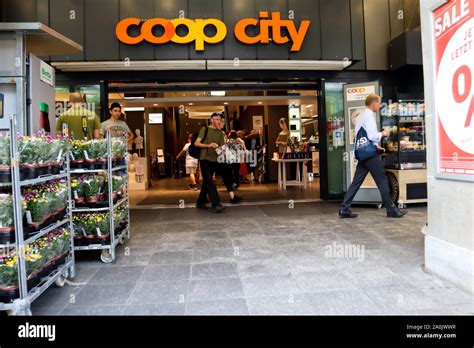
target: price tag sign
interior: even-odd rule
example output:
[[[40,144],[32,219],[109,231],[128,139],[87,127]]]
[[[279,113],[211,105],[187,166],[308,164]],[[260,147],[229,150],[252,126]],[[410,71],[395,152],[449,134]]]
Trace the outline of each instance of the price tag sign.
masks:
[[[451,0],[433,11],[432,20],[432,27],[435,63],[435,90],[436,116],[435,121],[437,146],[436,150],[437,170],[436,176],[442,178],[467,181],[474,181],[474,83],[474,0]]]

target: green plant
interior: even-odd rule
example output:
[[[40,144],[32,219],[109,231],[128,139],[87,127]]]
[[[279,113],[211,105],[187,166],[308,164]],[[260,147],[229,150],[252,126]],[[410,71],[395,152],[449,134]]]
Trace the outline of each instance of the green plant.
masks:
[[[107,157],[107,143],[105,139],[101,139],[99,140],[93,140],[90,142],[89,149],[88,148],[90,158],[101,159],[103,159]]]
[[[65,208],[66,204],[67,196],[67,186],[65,182],[61,181],[62,182],[57,182],[45,185],[44,188],[44,194],[50,201],[49,213],[53,213],[63,208]]]
[[[127,144],[125,140],[122,140],[118,138],[113,138],[112,141],[112,157],[115,158],[123,158],[127,152]]]
[[[73,224],[74,236],[77,237],[81,237],[86,234],[84,223],[83,216],[82,214],[74,214],[73,217]]]
[[[0,136],[0,167],[4,166],[9,167],[10,165],[10,156],[11,158],[10,149],[10,137],[8,133],[1,133]]]
[[[65,253],[70,249],[70,235],[67,229],[61,228],[49,233],[26,246],[23,254],[26,264],[27,275],[29,276],[42,270],[44,266],[56,257]],[[0,290],[18,285],[18,274],[17,270],[18,262],[18,257],[14,248],[10,248],[5,250],[0,256]]]
[[[86,151],[87,153],[90,142],[89,141],[77,140],[73,140],[70,147],[71,153],[72,157],[73,155],[73,160],[77,160],[78,161],[86,159],[85,153]]]
[[[33,273],[40,271],[42,266],[46,263],[47,260],[42,257],[41,252],[41,248],[36,245],[32,245],[32,246],[27,247],[24,249],[25,251],[26,271],[28,276],[32,274]]]
[[[121,189],[123,184],[124,184],[124,180],[123,177],[119,176],[113,176],[112,179],[112,184],[113,192],[117,192]]]
[[[80,201],[82,202],[85,197],[85,188],[84,177],[80,176],[82,177],[73,177],[71,180],[71,187],[73,194],[73,198],[77,201],[75,202]]]
[[[27,219],[28,223],[38,223],[44,221],[44,219],[49,212],[50,203],[43,193],[39,191],[31,190],[24,195],[24,199],[26,203]]]
[[[0,194],[0,229],[4,228],[8,229],[13,228],[14,224],[13,201],[11,195],[7,194]]]
[[[74,216],[73,220],[76,236],[79,236],[85,234],[88,236],[105,236],[109,235],[110,226],[109,217],[109,213],[87,213],[85,214],[78,214]],[[96,230],[99,229],[100,233]]]
[[[4,289],[5,288],[13,287],[18,285],[17,257],[12,248],[4,252],[0,257],[0,288]]]
[[[96,177],[90,177],[89,179],[85,180],[84,181],[84,194],[87,200],[88,199],[92,199],[97,197],[101,192],[103,186],[104,180],[103,178],[99,176],[94,176]]]

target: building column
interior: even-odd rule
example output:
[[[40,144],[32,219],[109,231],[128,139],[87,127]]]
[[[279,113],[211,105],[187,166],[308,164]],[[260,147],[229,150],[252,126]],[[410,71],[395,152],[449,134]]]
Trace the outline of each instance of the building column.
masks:
[[[469,291],[474,293],[474,183],[441,179],[435,177],[436,170],[435,151],[436,141],[434,107],[434,89],[433,72],[434,58],[432,52],[432,41],[430,36],[431,18],[431,10],[440,0],[421,0],[420,6],[422,34],[422,40],[426,117],[427,166],[428,178],[428,224],[425,229],[425,268],[430,272],[448,280]]]

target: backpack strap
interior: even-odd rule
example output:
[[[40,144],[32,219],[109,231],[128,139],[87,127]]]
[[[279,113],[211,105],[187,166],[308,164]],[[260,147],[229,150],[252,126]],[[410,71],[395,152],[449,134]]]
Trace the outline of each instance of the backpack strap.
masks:
[[[203,140],[205,140],[208,134],[208,126],[205,126],[206,130],[205,128],[205,132]]]
[[[208,132],[208,126],[205,126],[205,131],[204,136],[201,141],[202,142],[204,142],[207,136]]]

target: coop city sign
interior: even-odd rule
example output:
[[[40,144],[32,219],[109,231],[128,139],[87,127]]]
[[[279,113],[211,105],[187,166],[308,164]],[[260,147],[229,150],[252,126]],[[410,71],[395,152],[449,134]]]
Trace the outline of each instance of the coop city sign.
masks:
[[[227,35],[227,29],[226,25],[223,21],[216,19],[196,19],[178,18],[170,20],[162,18],[155,18],[143,21],[138,18],[127,18],[120,21],[116,27],[116,35],[119,40],[125,44],[134,45],[145,41],[154,44],[161,44],[172,42],[179,44],[188,44],[194,42],[196,51],[204,51],[206,44],[216,44],[223,41]],[[276,44],[292,43],[291,51],[295,52],[300,50],[310,24],[310,20],[302,20],[298,29],[293,20],[287,20],[281,19],[280,12],[272,12],[270,19],[268,12],[261,11],[259,19],[251,18],[246,18],[237,22],[234,28],[234,35],[238,41],[247,44],[267,44],[271,41]],[[207,26],[214,26],[215,32],[213,36],[209,36],[204,32]],[[130,36],[129,31],[132,27],[140,28],[140,34],[137,36]],[[183,26],[187,28],[185,36],[180,36],[175,30],[180,26]],[[259,29],[259,34],[252,36],[247,33],[247,29],[252,27]],[[159,36],[154,35],[154,29],[157,27],[161,27],[164,33]],[[285,36],[282,29],[286,29],[289,35]],[[269,33],[271,28],[273,34],[271,39]]]

